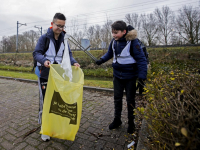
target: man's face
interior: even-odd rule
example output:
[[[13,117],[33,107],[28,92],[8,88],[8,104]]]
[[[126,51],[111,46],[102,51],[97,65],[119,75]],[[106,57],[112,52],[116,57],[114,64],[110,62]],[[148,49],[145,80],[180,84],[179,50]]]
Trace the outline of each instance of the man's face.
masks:
[[[126,35],[126,30],[123,31],[119,30],[112,30],[112,35],[115,40],[118,40],[124,36],[125,33]]]
[[[54,34],[59,34],[64,30],[65,26],[65,21],[63,20],[55,19],[53,23],[52,21],[51,23]]]

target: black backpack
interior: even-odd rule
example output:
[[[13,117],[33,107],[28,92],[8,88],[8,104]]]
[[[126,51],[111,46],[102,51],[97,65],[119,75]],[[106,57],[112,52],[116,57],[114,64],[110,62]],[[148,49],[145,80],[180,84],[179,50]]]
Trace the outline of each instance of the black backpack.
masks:
[[[50,39],[46,37],[45,42],[45,48],[42,54],[43,56],[45,54],[49,47]],[[35,67],[37,66],[37,62],[34,58],[33,62],[34,60],[34,65],[32,71],[33,72]]]
[[[147,61],[147,64],[149,64],[149,60],[148,57],[149,53],[148,53],[146,48],[144,44],[138,39],[137,39],[139,42],[145,56]],[[134,59],[133,50],[133,46],[132,48],[133,41],[132,39],[130,49],[130,54]]]

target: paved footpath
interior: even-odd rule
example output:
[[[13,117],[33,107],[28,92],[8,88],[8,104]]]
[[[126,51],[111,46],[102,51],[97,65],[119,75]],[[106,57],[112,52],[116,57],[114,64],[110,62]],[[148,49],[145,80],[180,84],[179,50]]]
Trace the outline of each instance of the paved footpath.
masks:
[[[122,120],[123,124],[119,129],[110,131],[107,126],[112,122],[113,118],[113,112],[114,108],[113,101],[113,94],[104,92],[96,92],[92,91],[84,90],[83,99],[83,108],[81,122],[79,130],[76,136],[75,142],[53,138],[48,142],[43,142],[40,137],[39,130],[38,130],[24,139],[23,138],[24,135],[31,130],[39,126],[37,122],[38,112],[39,106],[39,100],[38,95],[39,93],[37,84],[31,83],[21,82],[13,80],[0,79],[0,150],[55,150],[76,150],[80,149],[87,150],[127,150],[127,146],[131,141],[133,135],[127,134],[127,113],[125,99],[124,102],[122,116]]]

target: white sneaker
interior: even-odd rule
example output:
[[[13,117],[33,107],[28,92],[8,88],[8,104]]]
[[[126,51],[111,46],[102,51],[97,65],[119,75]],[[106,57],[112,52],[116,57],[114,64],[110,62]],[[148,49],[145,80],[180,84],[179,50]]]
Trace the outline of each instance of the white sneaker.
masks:
[[[50,140],[50,136],[46,135],[43,135],[42,133],[41,138],[43,141],[49,141]]]

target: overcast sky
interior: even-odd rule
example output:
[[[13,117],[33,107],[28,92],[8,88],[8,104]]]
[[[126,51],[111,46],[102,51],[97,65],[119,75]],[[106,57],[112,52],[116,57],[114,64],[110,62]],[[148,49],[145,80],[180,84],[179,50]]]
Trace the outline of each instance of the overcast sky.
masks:
[[[49,27],[53,17],[56,12],[61,12],[67,17],[67,21],[66,25],[70,26],[70,20],[75,19],[79,23],[77,24],[82,24],[87,23],[88,26],[97,24],[101,24],[105,23],[106,19],[108,18],[114,21],[117,20],[124,20],[125,14],[132,13],[139,13],[137,14],[145,13],[149,13],[153,12],[156,8],[160,8],[163,6],[169,6],[172,10],[176,11],[184,5],[191,5],[195,7],[200,7],[200,0],[140,0],[80,0],[0,0],[0,41],[3,36],[9,36],[17,34],[17,21],[22,24],[26,23],[28,25],[19,27],[19,34],[29,30],[33,30],[38,31],[38,29],[33,27],[36,25],[45,29]]]

